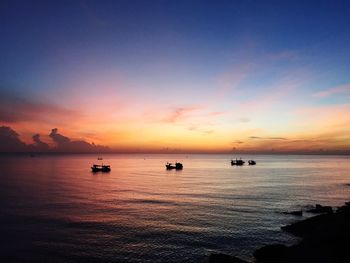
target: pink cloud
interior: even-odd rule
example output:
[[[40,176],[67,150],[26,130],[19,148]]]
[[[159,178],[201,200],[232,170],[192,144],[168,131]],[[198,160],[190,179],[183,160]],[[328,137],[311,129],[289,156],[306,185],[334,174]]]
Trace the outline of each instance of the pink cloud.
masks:
[[[321,91],[313,94],[313,96],[318,97],[327,97],[336,94],[340,94],[350,92],[350,84],[344,84],[344,85],[333,87],[326,90]]]
[[[181,107],[177,107],[173,109],[172,110],[165,118],[164,121],[167,122],[173,123],[181,120],[188,117],[190,114],[203,108],[203,106],[193,105],[191,106]]]
[[[231,69],[225,72],[218,77],[218,81],[220,85],[220,88],[218,92],[219,97],[224,96],[234,89],[238,88],[239,84],[247,78],[252,69],[252,65],[248,63],[245,64],[237,66],[233,69]]]

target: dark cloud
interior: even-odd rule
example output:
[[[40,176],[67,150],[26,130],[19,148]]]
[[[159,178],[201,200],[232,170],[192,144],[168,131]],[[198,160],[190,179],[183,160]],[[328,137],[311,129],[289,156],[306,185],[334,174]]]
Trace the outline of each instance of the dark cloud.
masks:
[[[54,128],[49,135],[52,139],[57,145],[59,147],[68,147],[71,142],[69,138],[58,133],[58,129],[56,128]]]
[[[85,141],[81,140],[73,141],[67,137],[58,133],[58,129],[54,128],[49,135],[56,144],[56,149],[54,150],[61,152],[98,152],[102,151],[104,152],[109,150],[108,147],[96,145],[93,143],[91,144]]]
[[[5,126],[1,126],[0,129],[0,152],[24,152],[28,150],[28,148],[26,144],[22,142],[19,138],[19,136],[14,130],[9,127]]]
[[[70,118],[79,114],[74,111],[62,108],[56,105],[50,104],[28,99],[23,98],[17,95],[14,95],[7,92],[0,91],[0,122],[10,123],[14,123],[23,121],[42,120],[47,121],[51,119],[55,120],[65,118]]]
[[[36,134],[32,136],[33,142],[34,140],[34,145],[38,150],[45,151],[49,150],[49,145],[46,143],[42,141],[41,142],[40,135],[41,134]]]
[[[42,141],[41,141],[39,133],[32,136],[34,144],[28,145],[20,140],[19,135],[11,128],[3,125],[0,129],[0,152],[68,152],[82,152],[80,153],[89,152],[105,152],[110,151],[108,147],[97,145],[82,140],[78,140],[74,141],[69,138],[58,133],[58,128],[53,129],[49,135],[52,139],[55,142],[56,146],[50,148],[48,144]]]
[[[248,137],[251,139],[267,140],[288,140],[287,138],[283,137],[267,137],[253,136]]]

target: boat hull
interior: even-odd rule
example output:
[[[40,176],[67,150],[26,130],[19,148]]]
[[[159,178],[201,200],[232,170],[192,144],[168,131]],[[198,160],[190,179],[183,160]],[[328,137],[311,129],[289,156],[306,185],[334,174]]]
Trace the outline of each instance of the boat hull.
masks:
[[[110,172],[111,170],[110,166],[101,166],[95,165],[91,167],[92,172]]]
[[[233,161],[232,159],[231,163],[232,167],[233,165],[240,166],[244,165],[245,162],[243,161],[237,160],[239,161]]]
[[[165,165],[167,170],[171,170],[173,169],[177,170],[181,170],[183,169],[183,165],[181,163],[177,163],[176,165],[171,164],[167,164]]]

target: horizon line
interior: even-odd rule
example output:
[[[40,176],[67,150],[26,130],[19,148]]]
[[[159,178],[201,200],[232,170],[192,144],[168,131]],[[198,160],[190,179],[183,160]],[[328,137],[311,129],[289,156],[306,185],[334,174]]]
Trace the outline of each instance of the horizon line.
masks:
[[[209,155],[333,155],[350,156],[350,152],[325,152],[327,151],[321,152],[242,152],[238,153],[220,152],[112,152],[114,151],[106,152],[61,152],[57,151],[47,152],[31,152],[0,152],[0,155],[37,155],[35,154],[42,155],[74,155],[78,154],[95,155],[103,155],[108,154],[106,155],[117,154],[141,154],[164,155],[173,155],[177,154],[190,155],[198,155],[202,154]]]

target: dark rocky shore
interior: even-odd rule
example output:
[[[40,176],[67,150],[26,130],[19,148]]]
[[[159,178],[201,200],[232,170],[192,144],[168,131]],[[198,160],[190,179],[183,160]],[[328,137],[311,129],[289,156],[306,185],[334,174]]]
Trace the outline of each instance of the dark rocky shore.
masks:
[[[254,253],[255,263],[287,263],[298,262],[337,263],[350,263],[350,202],[346,202],[345,205],[338,208],[333,212],[333,209],[327,206],[316,205],[316,207],[308,212],[323,213],[316,216],[282,227],[283,230],[297,236],[302,238],[300,242],[296,245],[288,246],[277,244],[268,245],[258,249]],[[236,257],[222,254],[212,254],[209,258],[209,263],[248,263]]]

